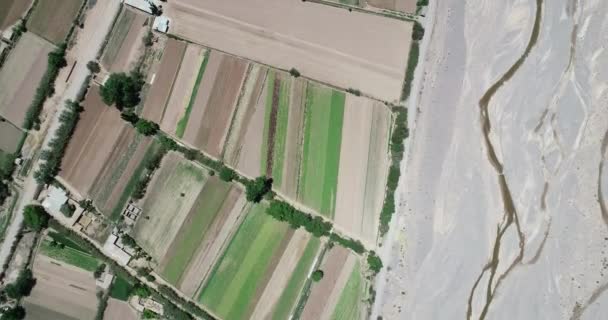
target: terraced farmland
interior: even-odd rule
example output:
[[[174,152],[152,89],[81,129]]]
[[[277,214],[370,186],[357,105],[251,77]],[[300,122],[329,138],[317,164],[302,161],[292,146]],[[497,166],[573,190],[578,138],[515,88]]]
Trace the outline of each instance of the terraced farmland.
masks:
[[[199,295],[199,301],[225,319],[260,318],[272,318],[281,319],[289,315],[296,302],[306,277],[320,246],[319,239],[315,238],[303,230],[294,231],[287,224],[276,221],[264,212],[266,205],[260,204],[252,207]]]

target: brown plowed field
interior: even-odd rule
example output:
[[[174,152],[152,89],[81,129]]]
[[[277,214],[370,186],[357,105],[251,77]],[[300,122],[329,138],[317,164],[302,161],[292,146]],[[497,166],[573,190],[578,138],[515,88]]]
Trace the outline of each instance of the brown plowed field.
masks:
[[[127,72],[131,70],[131,65],[137,60],[138,54],[143,45],[143,37],[149,28],[144,25],[148,17],[143,13],[125,6],[123,14],[134,15],[128,26],[128,31],[120,43],[118,51],[114,57],[108,57],[109,70],[111,72]]]
[[[333,309],[334,305],[329,303],[330,298],[336,290],[340,293],[354,264],[352,255],[349,250],[339,246],[334,246],[326,255],[320,268],[324,273],[323,279],[312,286],[310,295],[302,313],[301,319],[322,319],[322,316],[327,313],[326,309]],[[348,266],[348,260],[352,260],[352,265]],[[343,274],[347,275],[345,278]]]
[[[416,13],[416,0],[366,0],[367,4],[374,7],[384,9],[403,12],[408,13]]]
[[[262,93],[265,88],[265,79],[268,72],[268,68],[257,65],[253,65],[247,80],[244,85],[240,104],[237,108],[235,119],[230,130],[230,135],[226,144],[224,159],[227,163],[242,170],[239,164],[240,157],[243,152],[243,149],[246,139],[250,138],[247,134],[249,127],[253,120],[256,114],[262,117],[261,124],[263,130],[263,109],[258,111],[258,100],[262,97]],[[252,173],[244,170],[248,175]],[[255,160],[248,160],[249,163]],[[259,163],[259,159],[255,163]]]
[[[7,153],[12,153],[16,152],[20,142],[24,134],[21,130],[12,124],[6,121],[0,121],[0,151],[3,151]]]
[[[69,143],[62,162],[60,177],[81,193],[82,196],[89,196],[93,185],[97,183],[99,175],[108,164],[108,160],[112,154],[112,151],[124,147],[116,144],[125,132],[132,129],[120,117],[120,112],[115,108],[104,104],[99,93],[99,87],[93,86],[89,91],[83,104],[84,108],[74,133]],[[123,144],[131,142],[123,140]]]
[[[354,88],[383,100],[398,102],[400,98],[410,44],[411,33],[413,24],[410,22],[336,8],[298,0],[259,0],[237,1],[195,0],[174,0],[165,5],[164,12],[171,20],[170,32],[193,42],[286,70],[295,67],[305,76],[344,88]]]
[[[138,313],[126,302],[121,301],[116,299],[111,298],[108,300],[108,304],[103,317],[104,320],[136,320],[140,319]]]
[[[188,44],[177,76],[171,94],[166,110],[161,122],[160,126],[163,131],[172,134],[176,134],[176,126],[184,114],[189,103],[199,70],[203,61],[206,49],[200,46],[192,44]]]
[[[145,102],[142,117],[156,123],[160,123],[165,112],[165,109],[176,77],[186,48],[186,42],[173,39],[169,39],[164,50],[161,63],[159,70],[156,74],[148,95]]]
[[[345,106],[342,138],[339,176],[335,217],[335,224],[351,234],[357,235],[368,243],[375,243],[376,235],[386,182],[386,175],[388,168],[388,155],[387,144],[390,126],[390,112],[386,107],[379,103],[369,99],[347,95]]]
[[[14,49],[12,50],[0,71],[0,115],[17,126],[22,126],[26,113],[32,102],[34,94],[47,67],[47,54],[55,48],[51,43],[27,31],[21,38]]]
[[[289,197],[293,198],[297,197],[299,179],[300,173],[302,144],[304,137],[304,116],[307,81],[299,78],[292,82],[290,97],[290,107],[288,117],[288,122],[284,166],[283,179],[280,191]]]
[[[58,44],[64,41],[81,7],[84,0],[39,0],[27,22],[27,29],[52,42]]]
[[[26,12],[30,6],[33,0],[0,0],[0,31],[6,30],[17,22]]]
[[[207,68],[212,67],[214,60],[219,60],[218,72],[206,72],[211,70],[206,70],[201,86],[198,92],[191,116],[184,136],[184,140],[202,150],[216,157],[220,157],[232,117],[248,65],[247,61],[213,51],[210,56]]]
[[[95,280],[92,273],[63,263],[52,259],[42,255],[38,255],[35,260],[33,268],[33,274],[36,279],[36,283],[30,295],[24,299],[28,318],[35,319],[85,319],[93,319],[95,315],[97,304]]]

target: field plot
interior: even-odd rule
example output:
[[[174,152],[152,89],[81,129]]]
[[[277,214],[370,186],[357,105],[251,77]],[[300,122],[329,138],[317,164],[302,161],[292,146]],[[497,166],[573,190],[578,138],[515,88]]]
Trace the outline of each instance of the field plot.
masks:
[[[93,273],[70,265],[68,265],[42,255],[37,255],[34,262],[33,273],[36,280],[36,284],[31,292],[30,296],[26,297],[23,303],[27,313],[27,319],[42,320],[85,319],[93,319],[95,315],[97,304],[97,299],[95,293],[95,281]]]
[[[361,268],[359,258],[345,248],[338,246],[334,246],[325,256],[322,263],[319,268],[324,272],[324,276],[318,283],[313,283],[309,297],[301,315],[301,319],[318,319],[323,320],[327,319],[352,320],[362,319],[367,315],[362,301],[366,293],[367,288],[361,273]]]
[[[26,12],[30,6],[33,0],[0,0],[0,30],[4,30],[14,25]]]
[[[83,3],[83,0],[39,0],[27,22],[27,28],[34,33],[56,44],[58,44],[64,41],[70,29],[77,14]]]
[[[319,250],[319,240],[302,230],[295,231],[286,224],[276,221],[265,213],[266,205],[258,204],[251,208],[209,279],[199,295],[199,301],[225,319],[265,318],[286,319],[292,311],[304,283],[307,274]]]
[[[377,8],[403,12],[408,13],[416,13],[416,0],[365,0],[366,4],[373,7]]]
[[[1,150],[7,153],[15,153],[19,147],[20,143],[24,136],[24,132],[12,124],[6,121],[0,121],[0,150]]]
[[[101,61],[104,67],[111,72],[126,72],[132,69],[131,65],[136,61],[143,46],[143,37],[148,29],[145,25],[147,17],[143,12],[133,9],[128,6],[124,6],[112,31],[112,33]]]
[[[33,99],[35,91],[39,84],[42,77],[46,71],[47,65],[47,54],[54,49],[53,45],[47,41],[29,32],[23,35],[9,55],[3,67],[0,71],[0,108],[0,116],[6,119],[17,126],[21,126],[23,122],[28,109]]]
[[[171,20],[170,32],[193,42],[286,70],[294,67],[307,77],[344,88],[354,88],[386,101],[399,101],[407,62],[412,28],[412,23],[383,17],[295,0],[212,1],[208,0],[175,0],[164,6],[164,12]]]
[[[118,320],[116,319],[125,320],[136,320],[140,319],[138,313],[126,302],[111,298],[108,300],[108,304],[103,317],[104,320]]]
[[[94,86],[89,91],[83,104],[84,108],[72,138],[69,143],[62,164],[60,178],[84,197],[91,198],[102,212],[107,215],[113,215],[123,207],[134,184],[142,171],[141,163],[156,147],[152,140],[136,133],[134,129],[121,119],[119,111],[115,108],[106,106],[101,100],[98,87]]]

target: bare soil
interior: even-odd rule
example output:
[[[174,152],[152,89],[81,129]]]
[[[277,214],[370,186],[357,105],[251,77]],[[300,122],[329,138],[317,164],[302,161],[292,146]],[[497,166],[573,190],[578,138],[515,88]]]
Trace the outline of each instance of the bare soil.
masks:
[[[366,3],[371,6],[378,8],[409,13],[416,13],[416,0],[366,0]]]
[[[175,134],[177,124],[183,116],[190,101],[192,93],[201,64],[203,61],[206,49],[200,46],[192,44],[188,44],[178,73],[174,85],[166,110],[160,125],[162,130],[171,134]]]
[[[121,45],[119,50],[114,60],[111,64],[110,71],[113,72],[127,72],[131,70],[131,66],[138,59],[138,52],[142,52],[141,48],[143,47],[143,37],[149,28],[144,25],[148,17],[140,11],[129,8],[125,6],[125,10],[128,10],[134,14],[134,18],[129,27],[129,30]]]
[[[21,130],[12,124],[6,121],[0,121],[0,150],[9,153],[14,153],[17,149],[22,138],[24,134]]]
[[[24,299],[27,304],[41,307],[50,310],[54,313],[61,314],[64,318],[85,319],[93,319],[96,311],[97,303],[97,299],[95,293],[95,280],[92,273],[63,263],[52,259],[42,255],[38,255],[35,259],[33,271],[36,283],[30,295]]]
[[[36,5],[31,16],[29,18],[27,24],[27,29],[52,42],[58,44],[64,41],[84,0],[39,0]]]
[[[266,171],[266,177],[272,177],[272,173],[274,154],[275,137],[276,133],[277,125],[277,120],[279,101],[281,82],[277,73],[273,86],[273,92],[271,104],[271,108],[269,120],[269,126],[267,138]]]
[[[32,2],[32,0],[2,0],[0,3],[0,30],[5,30],[12,26],[26,13]]]
[[[302,157],[302,144],[304,136],[304,116],[306,93],[307,81],[299,78],[292,81],[290,97],[290,107],[288,115],[288,125],[285,152],[283,179],[280,189],[285,195],[294,199],[297,197],[301,163]]]
[[[210,93],[204,87],[199,90],[196,100],[195,107],[200,108],[204,106],[202,116],[197,118],[193,112],[190,119],[199,126],[188,126],[184,137],[186,141],[198,148],[205,151],[215,157],[220,157],[235,107],[248,65],[247,61],[219,53],[213,54],[212,52],[208,66],[215,59],[220,59],[219,68],[217,74],[209,74],[205,73],[201,86],[209,85],[209,81],[205,81],[207,77],[215,76],[212,82],[213,84]],[[203,105],[206,94],[209,94],[207,103]]]
[[[173,84],[178,72],[186,47],[186,42],[173,39],[169,39],[164,50],[160,67],[156,74],[155,78],[145,102],[142,117],[154,122],[160,123],[163,117],[168,100],[172,90]]]
[[[234,187],[230,191],[228,196],[216,218],[210,226],[204,239],[199,246],[197,251],[183,275],[179,286],[181,291],[188,296],[195,296],[197,291],[207,279],[213,267],[220,257],[223,250],[228,244],[234,233],[237,230],[244,213],[246,205],[246,200],[241,189]]]
[[[53,45],[47,41],[29,32],[27,32],[21,37],[16,46],[9,55],[4,65],[0,71],[0,98],[0,115],[17,126],[22,126],[27,111],[31,104],[34,94],[47,67],[47,54],[54,49]]]
[[[164,12],[172,21],[170,32],[191,41],[286,70],[294,67],[305,76],[344,88],[354,88],[386,101],[397,101],[400,97],[410,45],[411,32],[413,24],[410,22],[336,8],[298,0],[260,0],[238,1],[188,0],[176,0],[166,4]]]
[[[116,299],[111,298],[108,300],[108,304],[103,317],[104,320],[118,320],[116,319],[125,320],[138,320],[139,316],[137,312],[126,302],[121,301]]]
[[[81,193],[82,196],[91,197],[90,192],[92,188],[98,181],[98,177],[107,165],[113,150],[117,150],[117,144],[123,134],[128,130],[133,130],[120,117],[120,112],[115,108],[104,104],[99,93],[99,87],[93,86],[89,91],[83,104],[85,111],[81,113],[78,124],[66,150],[62,163],[60,177]]]

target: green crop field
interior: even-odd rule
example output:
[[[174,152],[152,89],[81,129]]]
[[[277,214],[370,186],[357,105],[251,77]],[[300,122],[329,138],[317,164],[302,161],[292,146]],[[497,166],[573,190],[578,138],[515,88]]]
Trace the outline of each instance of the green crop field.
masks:
[[[210,50],[207,50],[204,55],[204,58],[199,69],[195,83],[189,101],[188,105],[182,118],[178,121],[176,129],[176,133],[177,137],[182,138],[185,132],[188,122],[199,88],[201,82],[209,59]]]
[[[216,266],[208,282],[199,297],[199,301],[207,306],[221,317],[227,319],[243,319],[250,307],[250,303],[262,281],[262,277],[270,266],[270,261],[289,227],[286,223],[282,223],[274,219],[265,213],[266,205],[258,204],[252,208],[229,245],[221,260]]]
[[[359,262],[357,262],[354,267],[344,288],[341,294],[332,316],[332,320],[344,320],[361,319],[361,311],[360,306],[362,299],[363,289],[363,282]]]
[[[181,232],[176,240],[179,245],[179,251],[174,253],[169,262],[162,272],[168,281],[173,284],[177,284],[205,236],[208,229],[219,212],[230,190],[230,183],[222,181],[215,177],[210,177],[207,181],[202,190],[192,209],[194,213],[193,218],[189,224],[184,226]]]
[[[317,210],[325,216],[332,217],[335,205],[338,177],[339,162],[345,99],[345,94],[326,87],[310,84],[307,90],[305,118],[305,134],[303,154],[303,167],[301,179],[301,201]]]
[[[133,288],[133,285],[121,276],[117,276],[114,281],[111,287],[110,292],[110,296],[113,298],[124,301],[127,301],[130,295]]]
[[[291,276],[287,285],[284,289],[278,302],[273,312],[272,319],[279,320],[284,319],[288,319],[294,306],[297,302],[299,296],[306,281],[308,273],[319,251],[320,242],[319,238],[312,237],[309,241],[305,250]]]
[[[58,245],[52,246],[50,241],[44,240],[41,246],[41,252],[45,255],[51,258],[64,262],[91,272],[95,270],[99,264],[99,261],[89,254],[66,245],[62,249]]]

